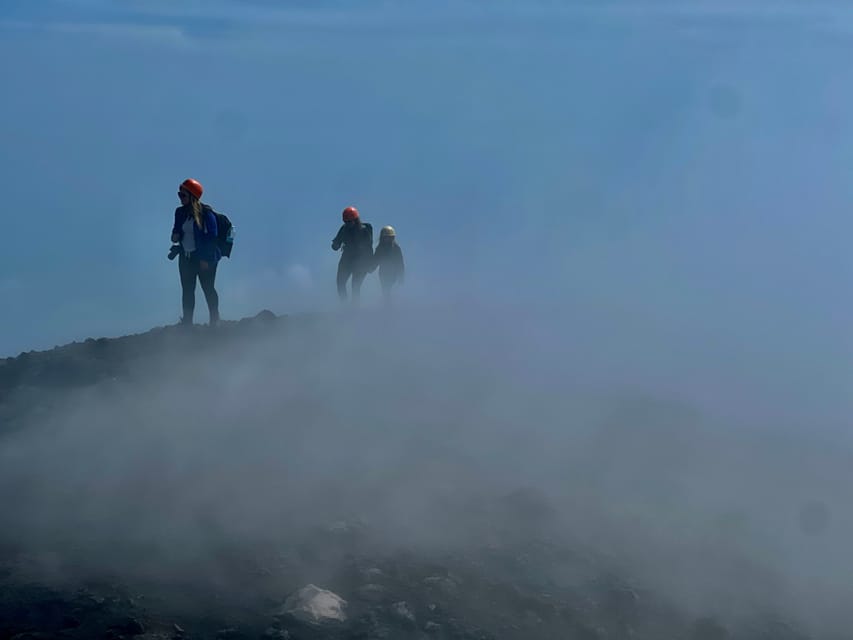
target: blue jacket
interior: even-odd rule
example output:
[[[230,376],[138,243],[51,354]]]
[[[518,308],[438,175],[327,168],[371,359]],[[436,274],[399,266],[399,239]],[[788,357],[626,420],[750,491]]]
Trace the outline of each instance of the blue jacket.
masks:
[[[202,203],[202,216],[203,228],[193,225],[196,250],[193,254],[200,260],[211,262],[218,262],[221,258],[221,253],[217,241],[218,233],[217,220],[212,208],[208,205]],[[188,216],[192,216],[192,209],[190,205],[182,205],[175,210],[175,220],[172,233],[178,236],[180,242],[183,237],[183,226]]]

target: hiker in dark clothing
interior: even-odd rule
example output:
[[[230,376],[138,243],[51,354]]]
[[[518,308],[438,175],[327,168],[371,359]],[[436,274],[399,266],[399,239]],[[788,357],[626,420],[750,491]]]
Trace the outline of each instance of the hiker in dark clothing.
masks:
[[[371,270],[373,257],[373,230],[371,224],[361,221],[359,213],[355,207],[348,207],[342,212],[343,224],[332,242],[332,250],[336,251],[342,248],[342,254],[338,265],[337,276],[337,287],[339,296],[342,302],[347,300],[347,280],[352,276],[352,302],[357,305],[360,298],[360,288],[367,273]]]
[[[394,285],[403,282],[405,269],[402,251],[396,240],[396,233],[394,227],[386,226],[380,230],[380,239],[375,251],[372,271],[378,268],[380,281],[386,305],[391,303],[391,290]]]
[[[217,265],[222,255],[217,240],[218,233],[216,216],[209,206],[200,202],[203,191],[202,185],[194,179],[187,179],[180,186],[178,195],[182,205],[176,209],[171,239],[176,245],[172,251],[179,250],[179,270],[182,289],[182,303],[183,313],[181,324],[192,325],[195,302],[196,279],[200,282],[209,309],[210,325],[215,326],[219,321],[219,299],[215,287]]]

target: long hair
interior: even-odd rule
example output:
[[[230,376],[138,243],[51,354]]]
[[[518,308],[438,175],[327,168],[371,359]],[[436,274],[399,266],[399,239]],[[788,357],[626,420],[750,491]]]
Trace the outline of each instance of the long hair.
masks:
[[[204,229],[202,218],[202,206],[200,200],[194,197],[194,195],[190,194],[189,198],[193,216],[197,225],[200,229]]]

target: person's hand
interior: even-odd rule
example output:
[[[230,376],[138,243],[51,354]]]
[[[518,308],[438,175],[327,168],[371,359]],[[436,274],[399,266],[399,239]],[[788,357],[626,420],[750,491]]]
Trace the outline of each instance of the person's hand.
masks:
[[[207,261],[201,260],[199,264],[200,264],[200,268],[203,270],[208,270],[209,268],[209,264]]]

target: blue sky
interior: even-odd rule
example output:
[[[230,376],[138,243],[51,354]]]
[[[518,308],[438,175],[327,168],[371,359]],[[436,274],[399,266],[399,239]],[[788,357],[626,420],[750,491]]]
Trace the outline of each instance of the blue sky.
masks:
[[[231,216],[239,233],[233,261],[225,261],[218,276],[224,317],[242,317],[265,307],[283,313],[335,307],[334,272],[337,256],[328,248],[344,205],[355,203],[375,226],[395,224],[411,270],[404,296],[419,304],[465,299],[556,307],[585,327],[611,326],[616,339],[646,328],[724,369],[732,354],[749,355],[758,381],[768,369],[791,372],[768,387],[780,394],[808,379],[840,394],[848,392],[851,302],[850,219],[853,91],[848,70],[853,41],[852,13],[837,3],[603,2],[363,2],[5,0],[0,6],[0,165],[4,250],[0,256],[0,291],[4,304],[0,354],[9,355],[97,335],[119,335],[178,320],[180,296],[176,265],[165,258],[177,183],[191,175],[204,182],[207,201]],[[367,297],[376,298],[377,284],[368,282]]]

